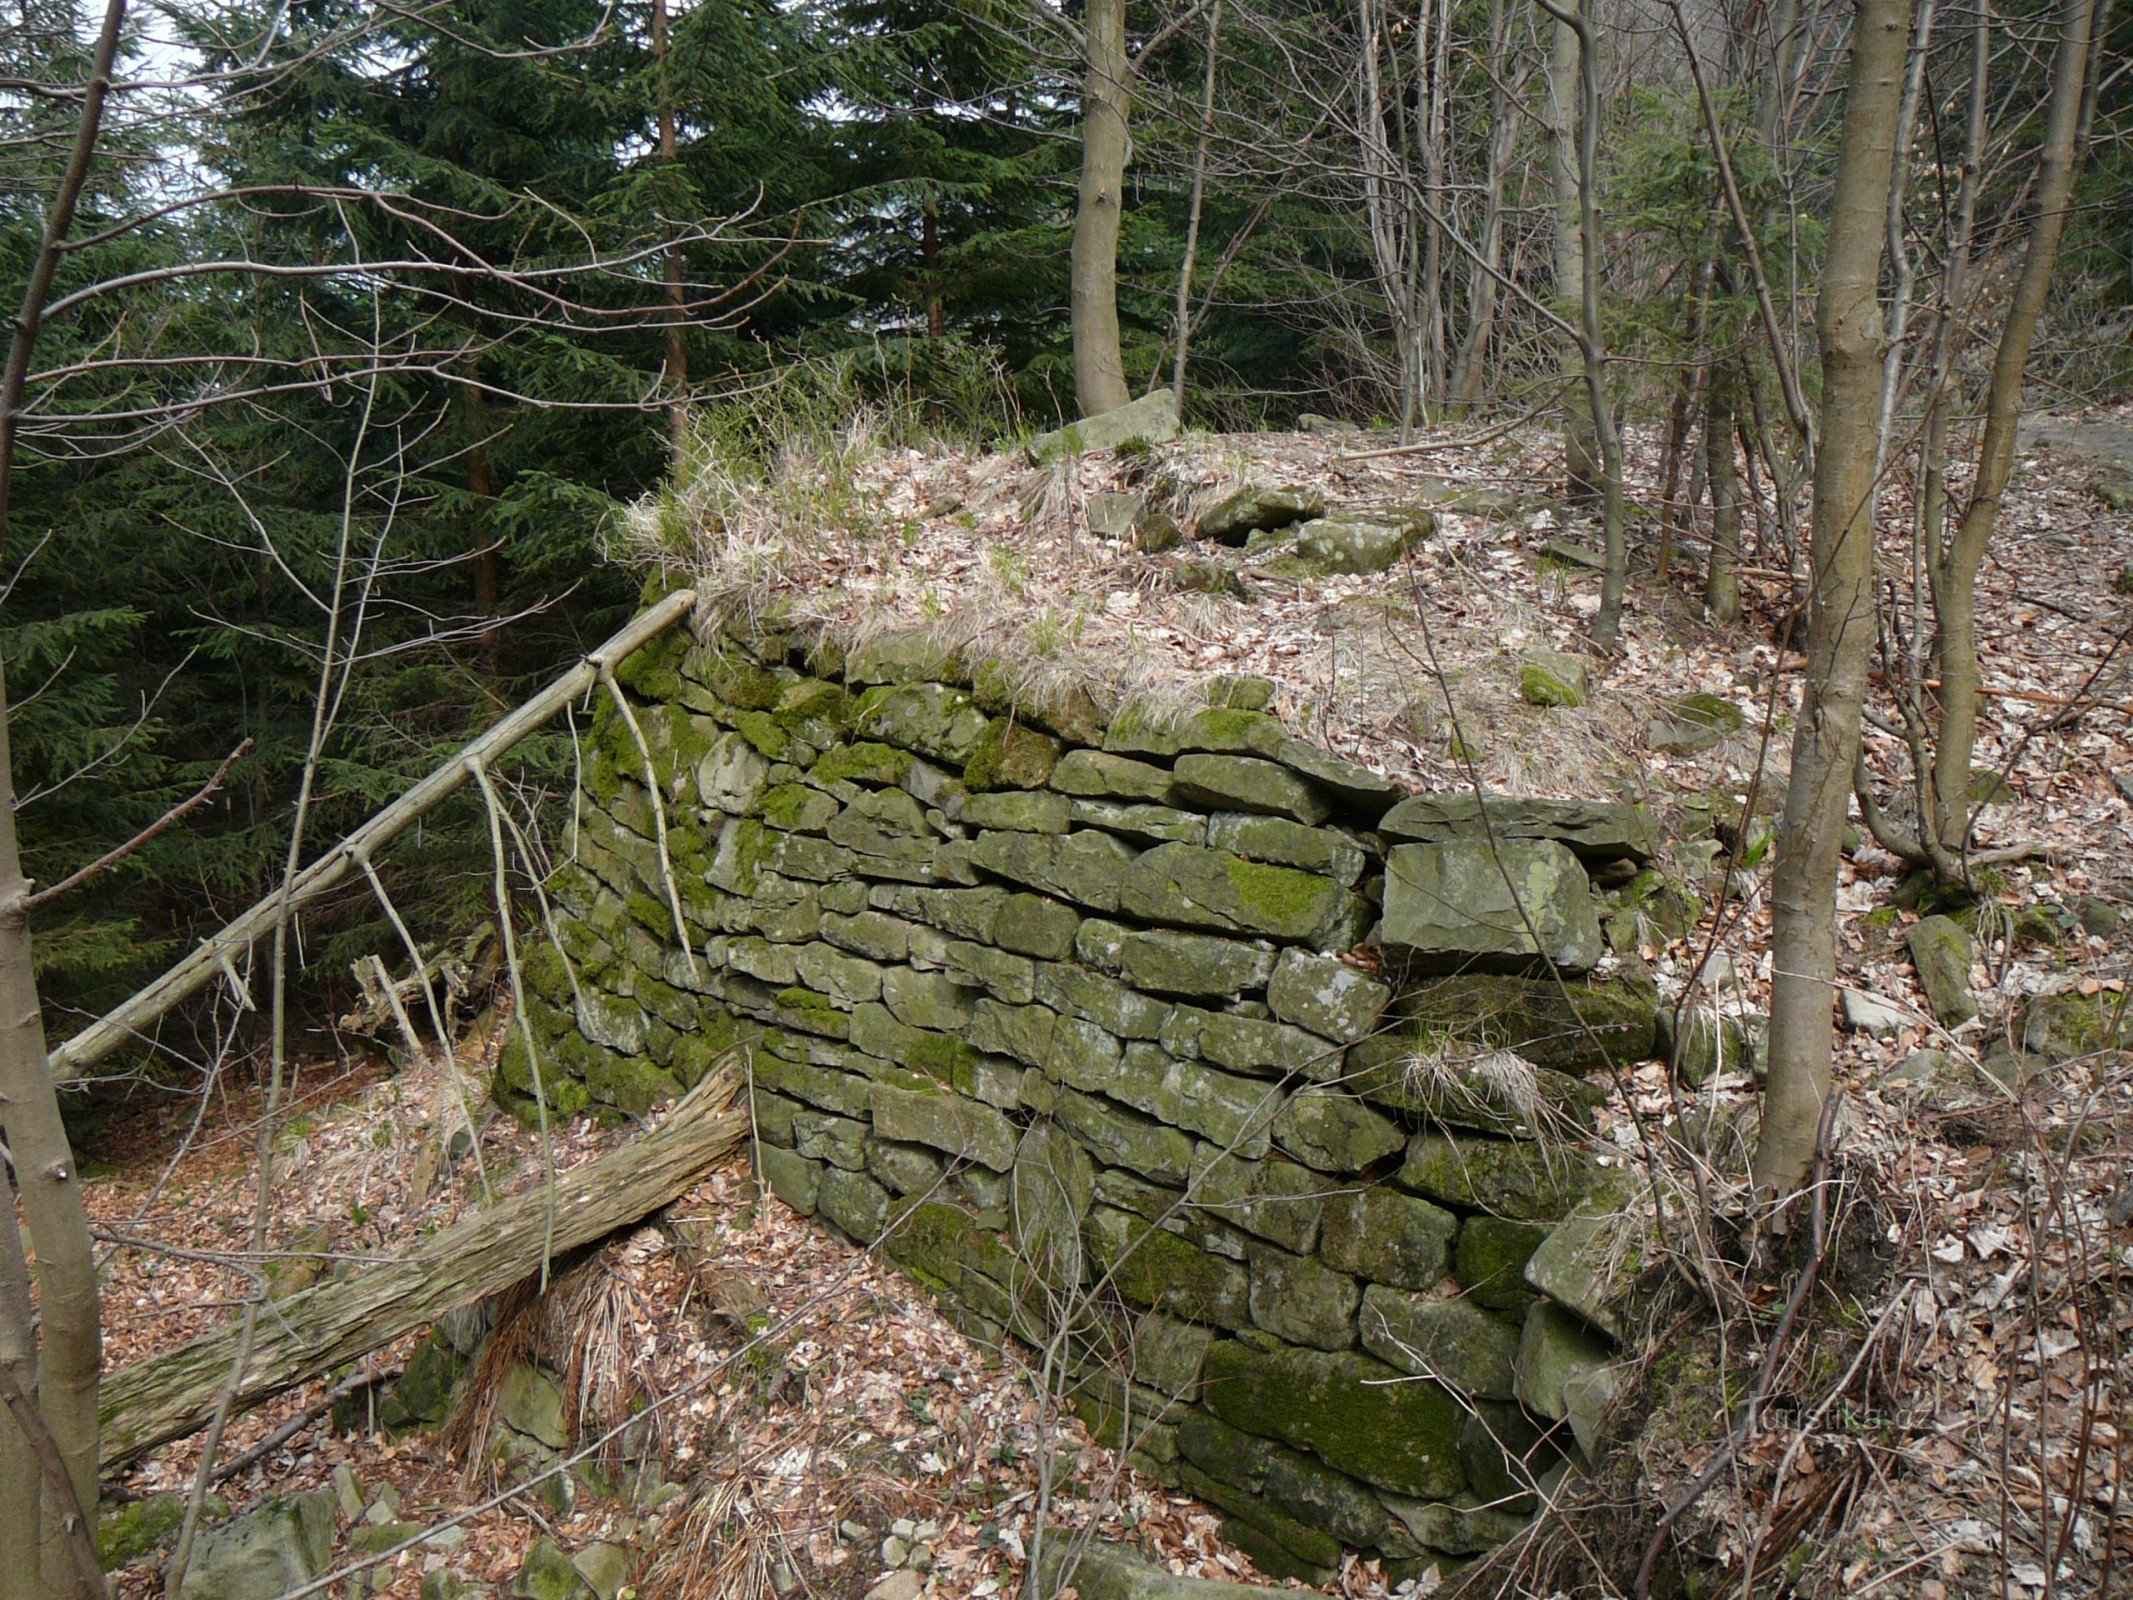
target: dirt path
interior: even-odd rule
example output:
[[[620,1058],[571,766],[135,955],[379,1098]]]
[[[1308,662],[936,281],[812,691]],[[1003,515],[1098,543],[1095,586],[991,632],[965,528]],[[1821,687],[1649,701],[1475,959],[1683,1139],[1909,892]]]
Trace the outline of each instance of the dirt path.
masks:
[[[2133,407],[2120,407],[2087,413],[2039,412],[2023,419],[2018,431],[2018,442],[2025,448],[2042,446],[2087,457],[2133,472]]]

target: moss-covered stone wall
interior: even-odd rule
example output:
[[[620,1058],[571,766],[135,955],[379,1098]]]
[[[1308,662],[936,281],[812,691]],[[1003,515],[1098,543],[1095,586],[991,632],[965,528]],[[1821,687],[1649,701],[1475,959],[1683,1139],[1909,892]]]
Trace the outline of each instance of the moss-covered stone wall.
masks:
[[[1539,1485],[1592,1445],[1607,1396],[1624,1251],[1593,1243],[1628,1191],[1581,1146],[1600,1093],[1587,1074],[1654,1052],[1654,998],[1647,985],[1587,973],[1631,937],[1656,888],[1648,821],[1631,807],[1420,796],[1288,734],[1254,680],[1215,682],[1208,707],[1168,719],[1082,691],[1020,706],[997,674],[907,638],[846,652],[786,636],[673,636],[621,670],[638,729],[606,705],[591,728],[575,838],[546,891],[559,936],[525,961],[533,1051],[514,1033],[494,1088],[507,1107],[625,1118],[688,1088],[730,1050],[749,1061],[764,1180],[786,1203],[880,1250],[934,1292],[968,1334],[1062,1350],[1070,1401],[1146,1470],[1221,1507],[1233,1538],[1269,1570],[1323,1578],[1351,1548],[1407,1571],[1484,1548],[1517,1526]]]

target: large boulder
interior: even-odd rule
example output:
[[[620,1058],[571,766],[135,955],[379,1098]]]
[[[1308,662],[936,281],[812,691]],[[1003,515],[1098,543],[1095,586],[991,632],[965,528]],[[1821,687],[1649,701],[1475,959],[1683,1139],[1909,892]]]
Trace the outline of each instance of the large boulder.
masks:
[[[1455,1135],[1437,1129],[1415,1134],[1397,1180],[1400,1184],[1451,1206],[1492,1217],[1533,1222],[1552,1221],[1565,1215],[1592,1184],[1596,1169],[1581,1151],[1527,1142]]]
[[[1377,1035],[1349,1048],[1343,1084],[1368,1101],[1425,1121],[1520,1139],[1590,1127],[1603,1093],[1598,1084],[1532,1064],[1509,1052],[1448,1048],[1428,1038],[1409,1033]]]
[[[1320,573],[1360,575],[1385,572],[1434,533],[1435,516],[1423,508],[1389,508],[1382,511],[1319,518],[1304,524],[1297,532],[1295,554],[1307,566]]]
[[[1132,861],[1123,872],[1118,906],[1128,914],[1147,922],[1313,944],[1323,949],[1345,949],[1357,942],[1364,917],[1364,903],[1337,882],[1295,869],[1248,861],[1224,851],[1177,843],[1159,845]]]
[[[1525,652],[1520,659],[1520,697],[1534,706],[1575,708],[1583,706],[1590,695],[1589,667],[1582,658],[1552,649],[1534,648]]]
[[[337,1517],[336,1498],[329,1488],[285,1499],[273,1499],[226,1524],[203,1531],[197,1539],[183,1585],[183,1600],[272,1600],[317,1578],[330,1564]]]
[[[1685,695],[1666,704],[1648,723],[1646,741],[1650,749],[1663,754],[1693,754],[1708,750],[1744,728],[1746,718],[1735,704],[1717,695],[1699,691]]]
[[[1247,484],[1217,501],[1199,516],[1195,529],[1200,538],[1231,546],[1242,546],[1251,534],[1281,528],[1325,515],[1325,499],[1319,491],[1298,487],[1263,488]]]
[[[1082,1147],[1055,1124],[1039,1123],[1024,1132],[1010,1177],[1013,1232],[1019,1258],[1045,1283],[1057,1287],[1081,1283],[1083,1272],[1082,1225],[1093,1199],[1094,1165]]]
[[[1551,969],[1570,976],[1591,970],[1605,949],[1587,874],[1569,848],[1551,840],[1458,838],[1439,844],[1403,844],[1388,852],[1381,941],[1388,954],[1404,960],[1414,972],[1465,970],[1519,973]]]
[[[1632,1306],[1656,1231],[1647,1207],[1639,1204],[1640,1183],[1619,1168],[1596,1181],[1582,1202],[1542,1242],[1527,1261],[1524,1274],[1528,1284],[1615,1340],[1626,1337],[1633,1319]]]
[[[172,1490],[120,1505],[106,1505],[97,1521],[96,1538],[99,1563],[107,1572],[139,1558],[179,1529],[183,1522],[188,1497],[184,1492]],[[209,1517],[227,1516],[228,1504],[218,1495],[210,1495],[205,1510]]]
[[[1598,1447],[1606,1411],[1622,1387],[1622,1372],[1614,1363],[1611,1347],[1566,1310],[1544,1299],[1536,1302],[1527,1313],[1518,1353],[1516,1385],[1519,1400],[1528,1410],[1548,1419],[1568,1422],[1580,1448],[1590,1457]]]
[[[2121,1046],[2133,1035],[2133,1029],[2126,1028],[2118,997],[2107,992],[2092,996],[2069,991],[2033,997],[2022,1010],[2019,1036],[2022,1049],[2049,1062],[2058,1062]]]
[[[1338,1043],[1351,1043],[1370,1033],[1391,996],[1388,987],[1369,974],[1332,958],[1293,950],[1285,951],[1272,973],[1268,986],[1268,1003],[1275,1016]]]
[[[591,1584],[552,1538],[544,1536],[530,1547],[512,1584],[511,1593],[515,1600],[588,1600],[594,1592]]]
[[[1401,1371],[1439,1381],[1456,1392],[1475,1399],[1512,1400],[1519,1333],[1464,1298],[1428,1298],[1373,1284],[1362,1297],[1360,1326],[1363,1348]]]
[[[1087,452],[1113,450],[1132,442],[1158,444],[1177,439],[1180,429],[1177,407],[1171,391],[1165,387],[1112,410],[1030,438],[1025,447],[1029,461],[1040,464]]]
[[[1034,1553],[1040,1580],[1038,1593],[1049,1596],[1070,1588],[1085,1600],[1264,1600],[1267,1590],[1257,1585],[1175,1576],[1125,1546],[1098,1539],[1089,1541],[1054,1528]]]
[[[1387,1185],[1351,1188],[1328,1198],[1323,1209],[1320,1254],[1334,1267],[1380,1284],[1419,1291],[1431,1288],[1447,1275],[1459,1219],[1434,1204]]]

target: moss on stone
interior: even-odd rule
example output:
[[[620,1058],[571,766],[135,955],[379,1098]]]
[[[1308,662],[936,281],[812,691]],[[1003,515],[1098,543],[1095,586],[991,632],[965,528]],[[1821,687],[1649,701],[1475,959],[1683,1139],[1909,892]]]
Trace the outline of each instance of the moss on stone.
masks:
[[[963,1039],[935,1033],[922,1033],[913,1040],[903,1063],[911,1068],[945,1083],[958,1084],[966,1080],[979,1059],[979,1052]]]
[[[1048,782],[1063,752],[1059,741],[1009,718],[998,718],[987,725],[964,769],[964,782],[974,791],[1000,788],[1040,789]]]
[[[703,685],[736,710],[751,711],[769,710],[779,700],[782,684],[772,673],[734,650],[699,647],[690,651],[681,664],[684,673]]]
[[[1227,753],[1249,752],[1267,754],[1277,747],[1288,737],[1278,720],[1258,710],[1235,706],[1212,706],[1188,719],[1179,733],[1180,747]]]
[[[779,991],[774,998],[780,1024],[805,1032],[842,1039],[848,1037],[851,1024],[850,1014],[836,1006],[829,998],[810,989],[794,986]]]
[[[734,716],[735,729],[759,753],[771,760],[782,760],[791,753],[793,741],[791,736],[770,713],[762,711],[743,711]]]
[[[171,1491],[126,1504],[106,1507],[97,1524],[96,1540],[99,1563],[108,1572],[147,1553],[182,1525],[188,1496],[178,1491]],[[211,1519],[228,1516],[229,1504],[218,1495],[209,1495],[204,1514]]]
[[[966,1264],[978,1247],[978,1225],[969,1213],[943,1201],[923,1199],[892,1210],[881,1248],[898,1265],[934,1291],[951,1295],[960,1289]]]
[[[1538,1223],[1476,1215],[1462,1224],[1455,1255],[1455,1270],[1469,1297],[1484,1306],[1521,1314],[1538,1297],[1523,1279],[1526,1262],[1547,1236],[1550,1229]]]
[[[1108,1273],[1111,1283],[1128,1299],[1189,1320],[1240,1330],[1250,1325],[1248,1275],[1237,1263],[1212,1255],[1186,1240],[1127,1212],[1100,1205],[1090,1213],[1086,1241],[1098,1265]]]
[[[616,664],[614,675],[616,682],[643,700],[658,703],[670,702],[681,697],[680,665],[689,647],[687,629],[668,628]]]
[[[1229,880],[1239,900],[1261,923],[1285,927],[1308,915],[1323,901],[1328,881],[1294,869],[1233,858],[1228,867]]]
[[[643,892],[634,892],[625,897],[625,906],[629,917],[663,942],[671,943],[676,939],[676,933],[671,913],[666,905]]]
[[[914,759],[909,753],[878,742],[861,741],[827,750],[809,771],[810,782],[820,786],[846,781],[867,785],[888,786],[898,784],[910,770]]]
[[[1238,1341],[1223,1341],[1209,1350],[1204,1371],[1206,1405],[1219,1419],[1247,1432],[1273,1437],[1316,1454],[1330,1466],[1383,1488],[1425,1499],[1446,1499],[1464,1488],[1464,1473],[1457,1453],[1462,1412],[1449,1394],[1434,1382],[1407,1379],[1386,1364],[1355,1352],[1322,1352],[1285,1348],[1263,1354]]]
[[[758,814],[770,825],[785,831],[818,831],[837,810],[834,799],[820,791],[799,783],[788,783],[766,790],[758,804]]]

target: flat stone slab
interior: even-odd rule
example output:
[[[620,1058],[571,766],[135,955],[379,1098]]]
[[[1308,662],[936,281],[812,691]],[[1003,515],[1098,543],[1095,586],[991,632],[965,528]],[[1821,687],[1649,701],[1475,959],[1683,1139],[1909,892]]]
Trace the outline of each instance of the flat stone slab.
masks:
[[[1070,1586],[1085,1600],[1266,1600],[1267,1588],[1249,1584],[1175,1576],[1124,1546],[1101,1540],[1082,1541],[1069,1530],[1054,1528],[1036,1553],[1042,1593],[1050,1594]]]
[[[1894,1036],[1904,1027],[1920,1020],[1912,1011],[1894,1002],[1861,990],[1847,988],[1842,991],[1840,1007],[1846,1031],[1863,1033],[1876,1038]]]
[[[1414,796],[1398,803],[1377,824],[1387,838],[1435,843],[1470,835],[1492,834],[1499,838],[1550,839],[1563,843],[1582,858],[1592,860],[1630,859],[1642,863],[1656,859],[1660,849],[1659,829],[1648,811],[1635,804],[1458,793]]]
[[[1177,439],[1180,429],[1178,412],[1171,390],[1163,388],[1098,416],[1080,419],[1061,428],[1033,436],[1024,447],[1029,461],[1040,464],[1063,457],[1094,451],[1111,450],[1136,439],[1155,445]]]
[[[1969,969],[1975,958],[1975,944],[1969,932],[1951,918],[1939,915],[1926,917],[1907,932],[1906,940],[1921,986],[1939,1022],[1952,1029],[1978,1015],[1978,1006],[1969,986]]]
[[[1605,948],[1586,873],[1568,847],[1552,840],[1516,838],[1479,839],[1468,836],[1437,843],[1401,844],[1388,851],[1381,940],[1388,953],[1404,958],[1412,971],[1469,970],[1524,973],[1552,968],[1564,974],[1583,974],[1596,964]]]

